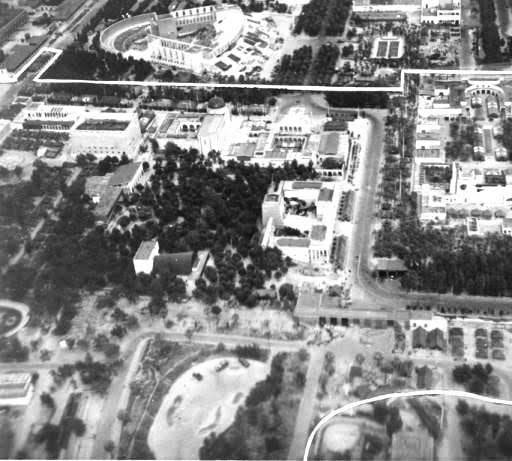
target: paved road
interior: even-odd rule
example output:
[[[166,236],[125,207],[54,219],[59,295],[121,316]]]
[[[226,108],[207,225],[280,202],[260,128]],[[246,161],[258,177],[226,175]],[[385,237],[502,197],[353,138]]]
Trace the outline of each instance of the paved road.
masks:
[[[299,460],[303,458],[305,445],[310,431],[310,425],[313,420],[316,398],[318,387],[319,377],[322,371],[323,365],[323,361],[326,348],[322,347],[316,347],[309,350],[311,354],[306,377],[306,383],[298,410],[293,438],[290,447],[287,460]]]
[[[354,308],[366,308],[370,307],[386,309],[404,308],[405,306],[418,303],[459,308],[479,309],[485,307],[512,313],[512,298],[444,294],[432,293],[416,293],[406,292],[397,287],[385,286],[379,283],[371,276],[368,264],[371,256],[371,234],[375,216],[375,200],[379,176],[379,171],[383,158],[384,123],[385,111],[379,110],[366,110],[367,116],[372,122],[372,131],[366,153],[361,153],[362,182],[356,198],[353,233],[347,247],[347,268],[351,270],[353,283],[352,294]]]

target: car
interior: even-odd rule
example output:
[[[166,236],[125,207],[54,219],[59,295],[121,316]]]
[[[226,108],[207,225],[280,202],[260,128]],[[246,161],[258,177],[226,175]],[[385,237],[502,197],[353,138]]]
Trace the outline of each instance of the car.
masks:
[[[249,361],[246,359],[242,357],[239,357],[238,360],[241,365],[246,368],[248,368],[250,365]]]
[[[218,373],[222,371],[229,366],[229,361],[227,360],[223,360],[220,364],[216,366],[215,371]]]

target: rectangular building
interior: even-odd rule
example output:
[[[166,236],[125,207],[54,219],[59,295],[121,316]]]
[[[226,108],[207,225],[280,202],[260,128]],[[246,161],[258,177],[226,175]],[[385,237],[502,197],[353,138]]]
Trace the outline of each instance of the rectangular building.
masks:
[[[0,406],[27,406],[31,399],[33,392],[33,386],[31,380],[31,374],[24,372],[22,373],[12,372],[0,374]]]

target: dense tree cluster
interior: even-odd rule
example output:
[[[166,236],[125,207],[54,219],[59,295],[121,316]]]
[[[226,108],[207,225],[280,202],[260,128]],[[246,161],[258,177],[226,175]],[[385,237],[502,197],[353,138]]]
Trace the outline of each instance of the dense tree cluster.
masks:
[[[374,249],[376,257],[387,257],[396,256],[403,259],[409,272],[401,278],[402,285],[405,289],[431,292],[460,294],[464,292],[471,295],[508,296],[512,293],[512,237],[494,234],[483,237],[461,235],[456,229],[440,229],[430,226],[422,227],[416,217],[412,215],[403,219],[396,228],[390,221],[384,221],[382,227],[377,233]]]
[[[151,64],[143,60],[136,60],[131,57],[127,59],[120,54],[116,54],[99,50],[97,52],[84,50],[76,47],[67,47],[57,60],[45,73],[44,78],[82,79],[99,80],[117,80],[128,79],[129,75],[133,75],[135,80],[144,80],[153,70]]]
[[[17,336],[11,336],[9,337],[4,337],[0,338],[0,362],[23,362],[28,360],[29,354],[29,348],[23,345],[19,340]]]
[[[340,52],[338,46],[331,44],[324,44],[319,49],[312,66],[311,83],[317,85],[330,85],[336,69],[336,65]]]
[[[387,108],[389,100],[389,95],[385,92],[330,92],[326,93],[326,101],[333,107],[371,108]]]
[[[292,406],[296,408],[295,401],[297,393],[302,387],[303,381],[295,379],[298,375],[302,376],[306,369],[307,363],[299,360],[298,354],[289,354],[281,352],[275,355],[272,361],[270,372],[265,380],[258,382],[252,389],[246,399],[244,406],[240,407],[236,414],[234,422],[227,430],[220,434],[211,433],[204,441],[199,454],[201,459],[282,459],[287,453],[288,447],[296,419],[287,414]]]
[[[83,384],[89,386],[92,391],[101,395],[105,395],[110,385],[112,378],[117,371],[119,363],[111,363],[107,364],[93,360],[90,354],[86,354],[85,360],[77,361],[74,366],[80,377]]]
[[[118,20],[131,9],[137,0],[108,0],[103,7],[99,9],[95,15],[91,18],[89,22],[80,32],[77,36],[77,41],[82,44],[87,42],[88,33],[94,30],[103,20]]]
[[[252,293],[255,288],[262,288],[264,283],[275,271],[286,272],[290,262],[282,258],[281,252],[276,249],[262,249],[259,244],[258,224],[260,217],[260,205],[272,179],[276,184],[283,179],[312,179],[317,175],[311,166],[301,166],[295,162],[276,169],[230,162],[222,168],[213,168],[214,164],[223,164],[217,154],[212,153],[206,158],[193,149],[185,151],[170,143],[165,150],[166,160],[156,164],[150,187],[141,192],[138,202],[153,209],[158,221],[145,227],[145,238],[158,237],[162,251],[170,252],[211,250],[216,268],[216,273],[210,272],[208,277],[197,280],[194,296],[212,305],[218,298],[227,299],[234,294],[238,301],[251,307],[258,301]]]
[[[500,37],[498,28],[496,22],[497,18],[495,8],[495,4],[493,1],[479,0],[480,20],[481,27],[480,32],[482,43],[482,47],[485,55],[484,62],[490,63],[502,61],[503,57],[501,51],[501,45],[502,41]]]
[[[497,397],[499,393],[495,378],[492,374],[493,372],[493,366],[489,363],[484,366],[480,363],[478,363],[472,366],[465,364],[455,367],[452,372],[453,379],[456,383],[464,385],[467,391],[478,394],[492,395]]]
[[[471,406],[464,400],[459,400],[456,408],[460,418],[460,424],[466,436],[465,440],[467,444],[465,451],[471,454],[471,458],[476,460],[487,459],[491,460],[510,459],[512,456],[512,421],[509,415],[501,413],[492,413],[483,405],[479,407],[475,406]]]
[[[340,36],[344,34],[345,28],[346,23],[351,11],[352,5],[352,0],[336,0],[326,19],[326,27],[325,34],[329,36]]]
[[[265,280],[278,272],[283,275],[291,264],[277,249],[262,249],[259,245],[258,225],[261,201],[273,179],[276,183],[285,179],[312,179],[316,177],[315,169],[294,163],[285,165],[281,168],[264,168],[232,162],[224,165],[217,154],[213,153],[206,158],[194,150],[187,151],[170,144],[165,151],[165,158],[157,163],[149,185],[128,198],[124,205],[137,204],[150,209],[155,218],[133,225],[130,230],[116,228],[108,234],[103,226],[96,226],[91,204],[84,194],[84,178],[79,178],[70,188],[64,188],[64,198],[57,212],[57,220],[52,220],[43,244],[28,264],[20,263],[11,267],[2,279],[2,287],[5,293],[17,299],[23,299],[28,295],[33,314],[59,319],[54,333],[61,335],[69,330],[82,290],[93,291],[115,286],[109,295],[115,298],[123,293],[131,300],[142,294],[152,295],[148,309],[152,315],[164,315],[166,298],[171,301],[180,301],[187,295],[184,281],[162,270],[156,278],[145,274],[135,276],[131,259],[144,239],[159,238],[161,251],[170,252],[210,250],[217,268],[198,283],[194,294],[212,305],[218,298],[227,299],[232,296],[245,305],[254,306],[257,300],[253,293],[254,289],[263,288]],[[96,167],[104,173],[110,171],[116,162],[104,161]],[[108,298],[101,307],[113,307]]]
[[[316,36],[320,34],[325,17],[331,0],[312,0],[303,6],[300,14],[297,19],[294,30],[295,35],[303,32],[310,36]]]
[[[507,149],[508,159],[512,161],[512,119],[506,119],[503,123],[503,132],[502,141],[505,148]]]
[[[447,159],[455,161],[458,160],[463,161],[467,161],[472,159],[477,160],[483,160],[483,158],[474,158],[473,146],[475,145],[475,132],[473,124],[466,125],[462,125],[457,122],[452,122],[450,125],[450,137],[453,139],[445,144],[445,151]]]
[[[283,55],[279,63],[275,67],[273,71],[272,80],[277,83],[284,84],[302,84],[311,64],[312,58],[312,50],[311,46],[304,46],[295,50],[294,50],[292,55],[287,54]]]
[[[299,34],[303,32],[310,36],[326,35],[331,36],[341,36],[344,32],[346,23],[351,11],[352,4],[352,0],[312,0],[304,5],[295,25],[294,33]]]
[[[388,402],[374,402],[374,417],[377,422],[386,426],[387,433],[390,438],[392,435],[400,430],[403,424],[400,414],[399,408],[395,406],[391,406],[386,403]]]

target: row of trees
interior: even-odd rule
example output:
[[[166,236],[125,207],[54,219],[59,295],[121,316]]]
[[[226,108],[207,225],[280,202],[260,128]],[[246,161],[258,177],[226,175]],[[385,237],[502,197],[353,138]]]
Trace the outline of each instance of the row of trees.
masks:
[[[496,383],[497,378],[493,374],[493,366],[488,362],[484,367],[480,362],[472,366],[465,364],[455,367],[452,372],[453,379],[456,383],[464,385],[467,391],[472,393],[490,395],[495,397],[499,396],[499,389]]]
[[[482,47],[485,54],[484,62],[489,63],[498,62],[502,61],[503,57],[501,51],[502,40],[501,40],[496,22],[497,18],[495,8],[495,3],[492,1],[490,2],[486,0],[479,0],[480,20],[481,27],[480,34],[482,41]]]

